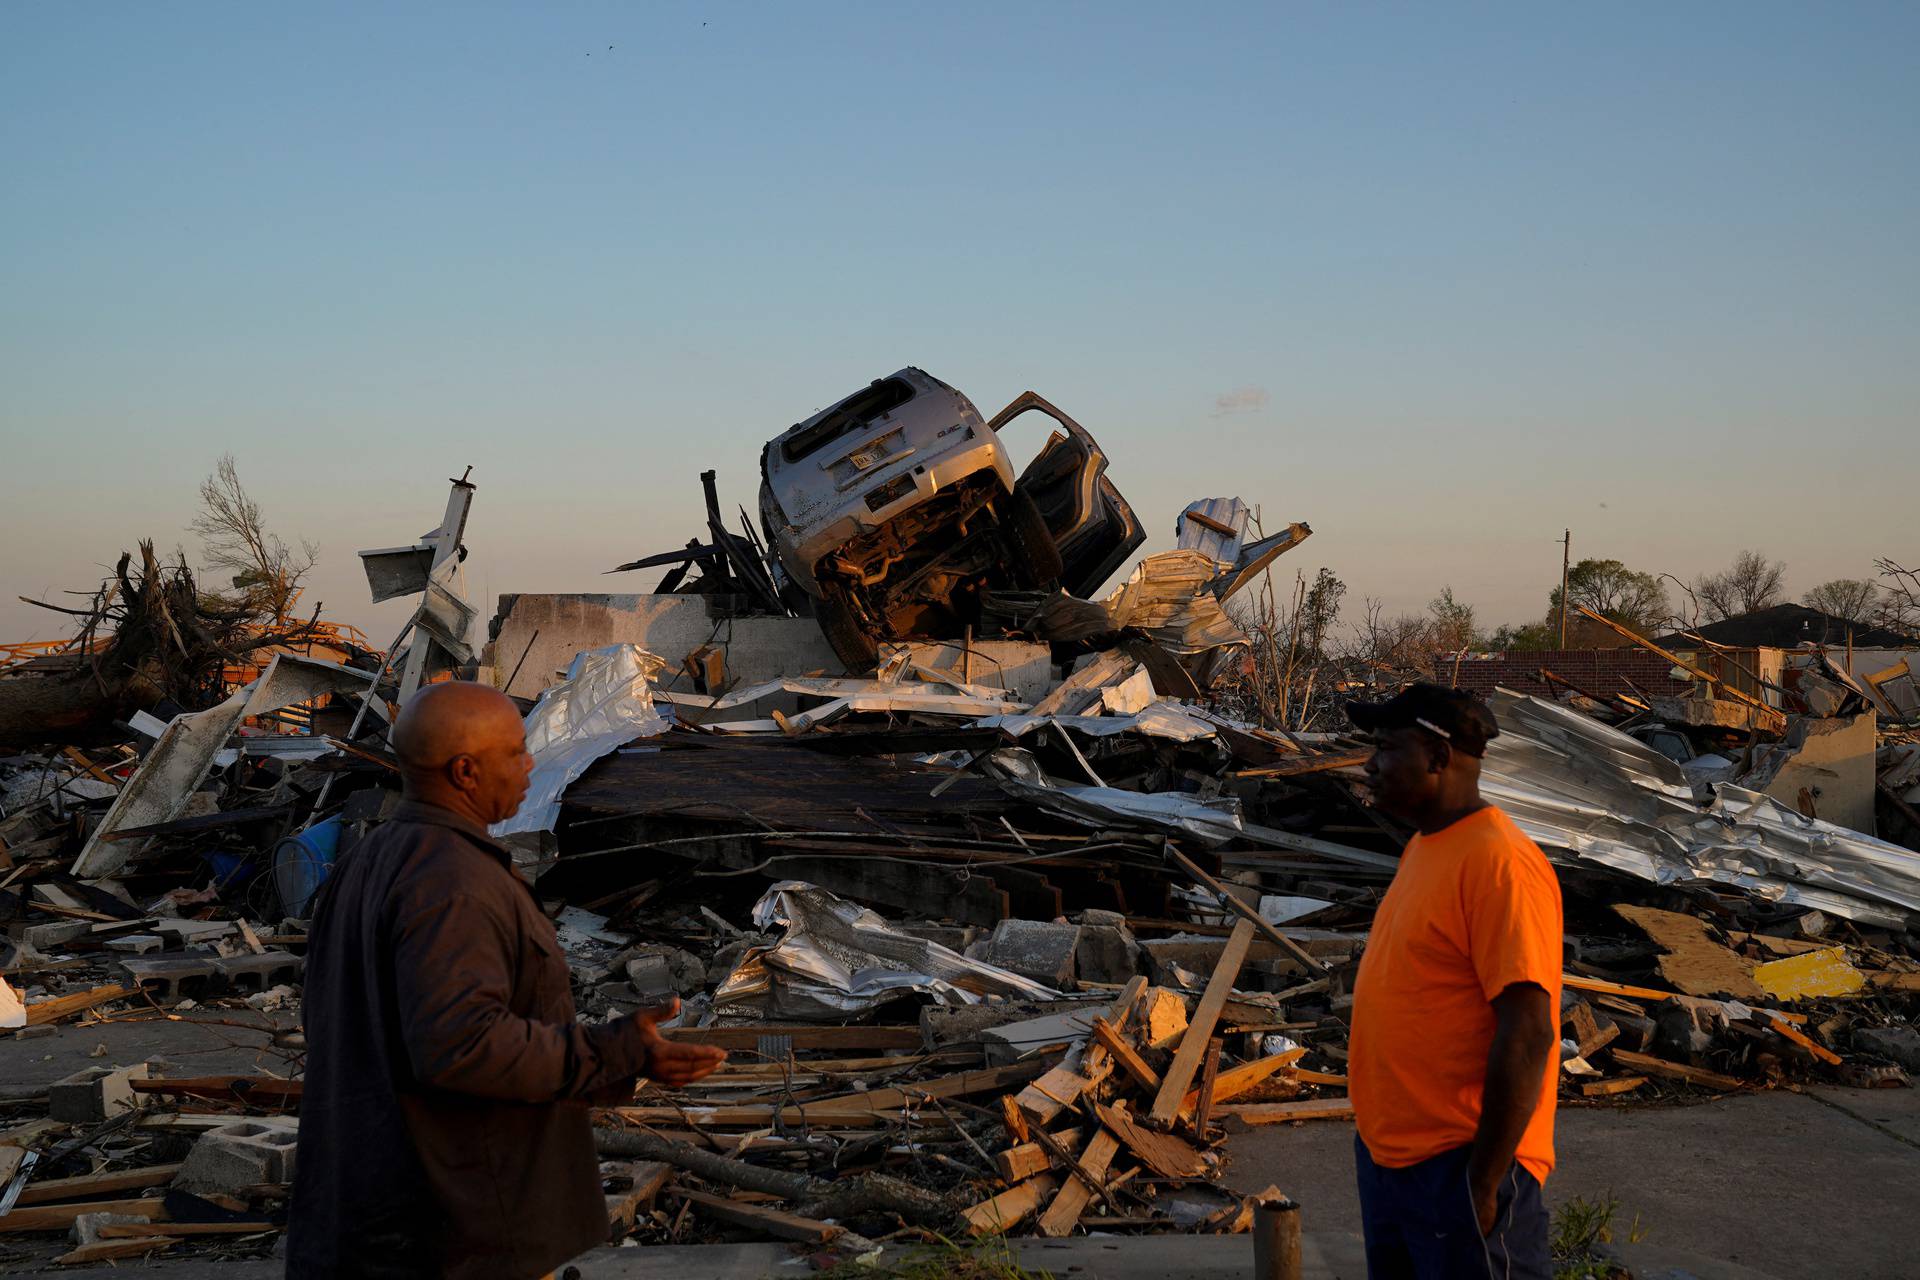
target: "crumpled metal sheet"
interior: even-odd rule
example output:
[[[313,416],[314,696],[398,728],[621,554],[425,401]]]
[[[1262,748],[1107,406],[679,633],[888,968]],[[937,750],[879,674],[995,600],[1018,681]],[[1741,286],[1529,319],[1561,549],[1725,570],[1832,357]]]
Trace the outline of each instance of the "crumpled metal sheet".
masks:
[[[804,881],[786,881],[773,885],[754,907],[754,922],[763,929],[778,925],[787,931],[778,944],[751,949],[712,996],[716,1015],[766,1018],[777,1021],[832,1022],[869,1011],[886,1002],[917,993],[944,1005],[971,1005],[990,995],[1029,1000],[1060,999],[1060,992],[984,962],[972,960],[938,944],[897,931],[876,913]]]
[[[1017,738],[1038,727],[1050,725],[1094,737],[1132,733],[1184,742],[1217,736],[1217,730],[1208,716],[1169,700],[1160,700],[1131,715],[1083,715],[1079,716],[1018,714],[985,717],[975,722],[976,727],[999,729]]]
[[[1642,742],[1567,707],[1502,689],[1492,699],[1501,734],[1488,747],[1481,778],[1481,793],[1508,813],[1554,860],[1571,865],[1590,863],[1663,885],[1705,881],[1728,885],[1771,903],[1814,908],[1861,922],[1903,928],[1911,913],[1920,913],[1920,853],[1797,813],[1758,793],[1720,783],[1712,805],[1702,810],[1681,768]]]
[[[554,830],[564,790],[597,759],[635,739],[667,731],[671,721],[654,708],[651,681],[667,664],[638,645],[618,644],[579,653],[570,665],[565,680],[545,690],[525,720],[527,747],[535,759],[527,794],[513,816],[489,827],[494,836]]]
[[[247,718],[310,700],[325,692],[359,692],[367,689],[375,673],[281,651],[258,678],[209,709],[175,716],[125,784],[75,860],[70,873],[81,879],[116,875],[139,846],[139,841],[110,841],[107,837],[117,830],[157,824],[175,819],[211,769],[231,736]]]
[[[1023,771],[1025,776],[1002,777],[999,784],[1013,796],[1093,827],[1118,825],[1156,830],[1193,837],[1210,846],[1226,843],[1243,834],[1243,820],[1238,799],[1229,795],[1206,800],[1190,793],[1172,792],[1144,793],[1115,788],[1063,783],[1051,779],[1034,767]],[[994,753],[994,762],[1006,765],[1010,756],[1026,756],[1025,752],[1012,749]]]

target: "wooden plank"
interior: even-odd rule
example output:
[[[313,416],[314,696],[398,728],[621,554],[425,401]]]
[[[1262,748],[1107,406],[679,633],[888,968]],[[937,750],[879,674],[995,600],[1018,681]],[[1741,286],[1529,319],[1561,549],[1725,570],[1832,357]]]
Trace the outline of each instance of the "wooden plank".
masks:
[[[1331,967],[1328,963],[1310,954],[1296,941],[1282,933],[1250,906],[1228,891],[1225,886],[1169,844],[1166,852],[1186,874],[1192,876],[1214,894],[1220,906],[1238,916],[1238,923],[1244,923],[1287,952],[1310,974],[1321,974]],[[1238,930],[1229,936],[1229,944]]]
[[[261,955],[265,953],[265,948],[247,920],[241,919],[237,921],[238,929],[245,944],[254,955]]]
[[[194,1236],[246,1235],[281,1231],[282,1227],[267,1221],[246,1222],[113,1224],[100,1227],[97,1232],[102,1238],[119,1239],[132,1239],[162,1235],[178,1237]]]
[[[631,1230],[640,1215],[651,1211],[659,1194],[673,1176],[673,1167],[663,1162],[639,1161],[620,1167],[617,1171],[631,1182],[627,1190],[605,1196],[610,1233],[617,1230],[622,1234]]]
[[[1057,1182],[1051,1173],[1042,1173],[962,1212],[972,1235],[979,1236],[1005,1232],[1031,1216],[1055,1189]]]
[[[1674,993],[1620,984],[1573,974],[1563,974],[1563,985],[1569,988],[1594,993],[1600,993],[1640,1000],[1669,1000]]]
[[[1194,1095],[1195,1099],[1193,1118],[1195,1132],[1204,1140],[1206,1136],[1212,1108],[1215,1100],[1218,1081],[1219,1063],[1223,1049],[1221,1040],[1217,1036],[1210,1041],[1200,1084]]]
[[[155,1252],[180,1242],[176,1236],[148,1236],[137,1239],[104,1240],[74,1249],[55,1258],[57,1264],[70,1265],[137,1257]]]
[[[135,1093],[176,1095],[225,1102],[239,1101],[268,1106],[299,1102],[303,1094],[303,1082],[270,1076],[233,1075],[170,1079],[160,1078],[131,1080],[130,1085]]]
[[[18,1206],[0,1217],[0,1233],[51,1231],[67,1231],[75,1219],[84,1214],[101,1212],[155,1218],[164,1217],[164,1200],[160,1198],[93,1201],[56,1205],[42,1205],[23,1208]]]
[[[1733,698],[1767,714],[1769,724],[1776,720],[1784,722],[1784,714],[1741,690],[1728,684],[1603,615],[1585,606],[1576,604],[1575,608],[1589,618],[1607,627],[1637,645],[1689,672],[1708,685],[1709,689],[1721,691]]]
[[[34,1026],[56,1022],[98,1006],[136,994],[136,989],[115,984],[95,987],[83,992],[75,993],[27,1005],[25,1025]]]
[[[1618,1065],[1644,1074],[1696,1084],[1722,1091],[1730,1091],[1745,1088],[1745,1082],[1736,1078],[1704,1069],[1669,1062],[1653,1056],[1616,1049],[1610,1055]]]
[[[1583,1040],[1578,1044],[1576,1057],[1588,1058],[1617,1039],[1620,1033],[1618,1025],[1611,1023],[1603,1029],[1597,1029],[1591,1037]]]
[[[1047,1144],[1040,1140],[1023,1141],[995,1155],[996,1168],[1003,1180],[1010,1184],[1018,1182],[1051,1168],[1055,1158]],[[1070,1149],[1079,1145],[1083,1134],[1080,1128],[1069,1128],[1056,1133],[1039,1135],[1053,1144],[1053,1149]]]
[[[178,1162],[119,1172],[110,1172],[47,1180],[31,1184],[23,1190],[16,1202],[16,1206],[27,1206],[146,1188],[169,1184],[182,1167]]]
[[[1089,1140],[1078,1161],[1079,1168],[1067,1181],[1041,1216],[1036,1228],[1039,1234],[1048,1237],[1060,1237],[1068,1235],[1079,1221],[1096,1190],[1080,1176],[1080,1169],[1096,1177],[1103,1177],[1121,1146],[1113,1134],[1103,1128]]]
[[[1287,1068],[1285,1074],[1291,1079],[1301,1083],[1345,1087],[1348,1083],[1348,1078],[1345,1074],[1328,1073],[1309,1069]]]
[[[1647,1076],[1631,1076],[1620,1078],[1582,1083],[1581,1088],[1582,1095],[1589,1098],[1612,1096],[1632,1091],[1647,1083]]]
[[[1776,1016],[1769,1015],[1769,1021],[1773,1030],[1793,1043],[1803,1048],[1817,1059],[1830,1065],[1841,1065],[1842,1057],[1812,1040],[1811,1038]]]
[[[1867,975],[1869,983],[1875,988],[1903,992],[1920,992],[1920,973],[1871,972]]]
[[[1249,1063],[1245,1063],[1218,1074],[1214,1087],[1214,1102],[1223,1103],[1247,1092],[1283,1069],[1291,1066],[1306,1055],[1306,1048],[1296,1048]],[[1182,1103],[1181,1115],[1192,1114],[1197,1107],[1201,1092],[1196,1089],[1187,1094]]]
[[[1243,917],[1236,925],[1209,980],[1208,985],[1189,1020],[1189,1024],[1148,1114],[1149,1122],[1159,1127],[1171,1126],[1199,1067],[1221,1010],[1230,994],[1255,932],[1254,925]]]
[[[1330,770],[1364,765],[1374,753],[1374,747],[1368,747],[1324,753],[1286,761],[1279,764],[1234,771],[1234,776],[1249,778],[1291,778]]]
[[[693,1205],[704,1214],[728,1223],[783,1239],[810,1244],[824,1244],[844,1233],[844,1228],[779,1210],[691,1190],[676,1189],[673,1194]]]
[[[1569,1010],[1565,1021],[1570,1024],[1573,1033],[1571,1037],[1577,1044],[1586,1042],[1598,1034],[1599,1027],[1591,1006],[1583,1000],[1574,1004]]]
[[[1230,1115],[1249,1125],[1284,1123],[1293,1121],[1350,1118],[1353,1114],[1351,1100],[1343,1098],[1328,1098],[1263,1104],[1229,1105],[1219,1109],[1221,1116]]]
[[[1094,1018],[1092,1025],[1093,1034],[1124,1072],[1138,1085],[1149,1092],[1157,1091],[1160,1085],[1160,1076],[1112,1025],[1102,1018]]]
[[[615,1108],[622,1117],[646,1124],[675,1123],[697,1127],[758,1127],[773,1123],[776,1118],[786,1124],[832,1124],[850,1127],[877,1127],[896,1120],[924,1100],[949,1098],[1003,1090],[1042,1073],[1048,1066],[1044,1058],[976,1071],[964,1072],[906,1086],[880,1088],[778,1108],[771,1104],[708,1105],[653,1105]]]
[[[1171,1178],[1187,1178],[1199,1176],[1206,1168],[1199,1151],[1179,1137],[1151,1129],[1113,1107],[1096,1104],[1095,1110],[1101,1121],[1135,1156],[1161,1176]]]
[[[1060,1065],[1049,1070],[1037,1080],[1020,1090],[1014,1099],[1020,1109],[1042,1124],[1050,1123],[1065,1109],[1073,1105],[1079,1096],[1094,1083],[1065,1065]]]

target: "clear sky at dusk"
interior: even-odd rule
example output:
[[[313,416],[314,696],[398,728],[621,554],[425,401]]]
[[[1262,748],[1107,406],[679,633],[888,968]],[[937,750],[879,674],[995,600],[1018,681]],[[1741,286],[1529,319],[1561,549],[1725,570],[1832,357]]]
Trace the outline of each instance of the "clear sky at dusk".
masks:
[[[509,590],[643,590],[653,578],[598,572],[700,533],[698,471],[717,467],[725,502],[752,506],[764,440],[871,378],[917,363],[993,410],[1031,386],[1094,430],[1159,550],[1188,498],[1233,493],[1317,531],[1283,566],[1333,566],[1360,596],[1415,610],[1447,583],[1490,624],[1541,615],[1569,523],[1576,552],[1691,577],[1752,545],[1786,561],[1794,594],[1829,576],[1869,576],[1875,554],[1920,561],[1914,497],[1920,454],[1920,5],[1370,5],[116,4],[0,6],[0,641],[63,635],[60,619],[12,599],[85,586],[139,537],[186,546],[197,481],[229,450],[276,531],[323,547],[309,600],[387,640],[397,606],[370,607],[354,550],[409,541],[436,521],[449,475],[475,467],[469,586],[488,597]]]

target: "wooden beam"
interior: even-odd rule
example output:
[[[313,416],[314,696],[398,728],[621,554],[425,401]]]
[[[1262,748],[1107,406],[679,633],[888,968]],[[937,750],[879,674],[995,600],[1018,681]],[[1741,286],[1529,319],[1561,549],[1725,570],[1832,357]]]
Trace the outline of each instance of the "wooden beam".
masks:
[[[693,1205],[704,1214],[728,1223],[779,1238],[809,1244],[824,1244],[844,1233],[845,1228],[760,1205],[691,1190],[675,1189],[672,1194]]]
[[[1077,1163],[1077,1167],[1042,1215],[1037,1226],[1040,1235],[1050,1237],[1066,1237],[1073,1229],[1097,1190],[1083,1178],[1082,1173],[1098,1178],[1104,1176],[1120,1146],[1113,1134],[1102,1127],[1088,1142]]]
[[[994,1159],[996,1170],[1002,1179],[1010,1184],[1019,1182],[1036,1174],[1051,1169],[1053,1158],[1047,1147],[1038,1141],[1024,1141],[997,1153]],[[1082,1132],[1076,1128],[1049,1135],[1056,1143],[1070,1147],[1079,1143]]]
[[[1296,1048],[1252,1062],[1240,1065],[1218,1074],[1214,1087],[1214,1102],[1222,1103],[1245,1093],[1275,1074],[1299,1061],[1308,1051],[1304,1048]],[[1181,1111],[1183,1115],[1191,1114],[1199,1103],[1201,1092],[1197,1089],[1189,1092],[1183,1100]]]
[[[1815,1042],[1809,1037],[1775,1015],[1769,1014],[1769,1021],[1773,1030],[1784,1038],[1804,1049],[1818,1060],[1831,1065],[1840,1065],[1843,1059],[1837,1054]]]
[[[1581,1088],[1582,1095],[1590,1098],[1612,1096],[1632,1091],[1647,1083],[1647,1076],[1631,1076],[1622,1078],[1582,1083]]]
[[[1306,1120],[1350,1118],[1353,1114],[1351,1100],[1343,1098],[1328,1098],[1264,1104],[1253,1104],[1220,1107],[1219,1111],[1222,1116],[1233,1116],[1250,1125],[1270,1124]]]
[[[1220,906],[1233,913],[1268,940],[1284,949],[1311,974],[1323,974],[1331,965],[1312,955],[1297,942],[1282,933],[1251,907],[1229,892],[1221,883],[1176,849],[1169,845],[1166,853],[1187,874],[1192,876],[1214,894]],[[1237,931],[1229,936],[1229,940],[1238,935]]]
[[[1621,1066],[1649,1075],[1700,1085],[1722,1091],[1729,1091],[1745,1088],[1746,1081],[1704,1069],[1669,1062],[1653,1056],[1616,1049],[1611,1051],[1613,1060]]]
[[[1193,1013],[1172,1063],[1162,1081],[1147,1118],[1156,1127],[1169,1127],[1177,1116],[1188,1088],[1198,1070],[1222,1008],[1230,994],[1257,928],[1244,916],[1236,925]]]
[[[741,1026],[701,1028],[678,1028],[661,1031],[664,1037],[678,1042],[709,1045],[729,1049],[756,1049],[760,1036],[777,1035],[790,1038],[795,1049],[830,1049],[919,1050],[926,1047],[919,1027],[791,1025],[786,1023]]]
[[[1206,1136],[1212,1107],[1215,1101],[1218,1078],[1219,1064],[1223,1049],[1221,1040],[1217,1037],[1210,1040],[1200,1085],[1194,1094],[1195,1102],[1193,1121],[1195,1132],[1204,1140]]]
[[[180,1242],[176,1236],[148,1236],[136,1239],[103,1240],[76,1248],[55,1258],[54,1263],[62,1265],[71,1265],[144,1256]]]
[[[108,1213],[155,1218],[165,1217],[165,1201],[160,1198],[84,1202],[59,1205],[43,1205],[24,1208],[17,1207],[0,1217],[0,1233],[52,1231],[61,1232],[70,1229],[75,1219],[83,1214]]]
[[[245,1235],[281,1231],[282,1227],[268,1221],[242,1222],[111,1224],[100,1227],[97,1232],[102,1238],[129,1239],[143,1238],[159,1235],[179,1237],[191,1236]]]
[[[30,1004],[26,1010],[26,1025],[35,1026],[56,1022],[106,1003],[136,995],[136,989],[118,985],[103,985],[84,991]]]
[[[1670,1000],[1675,993],[1622,984],[1571,974],[1563,974],[1563,985],[1578,990],[1594,993],[1600,993],[1641,1000]]]
[[[1041,1204],[1055,1189],[1056,1181],[1051,1173],[1042,1173],[961,1212],[972,1235],[980,1236],[1005,1232],[1036,1212]]]
[[[1140,1087],[1150,1092],[1157,1091],[1160,1085],[1160,1077],[1131,1044],[1103,1018],[1094,1018],[1092,1025],[1093,1034],[1126,1074]]]
[[[111,1172],[48,1180],[31,1184],[22,1191],[16,1202],[16,1207],[42,1204],[164,1185],[170,1182],[183,1166],[179,1162],[120,1172]]]
[[[1784,713],[1767,705],[1762,701],[1732,686],[1623,626],[1584,606],[1575,605],[1579,612],[1614,631],[1634,644],[1663,658],[1693,675],[1707,684],[1710,692],[1717,689],[1734,699],[1766,713],[1771,718],[1784,722]]]

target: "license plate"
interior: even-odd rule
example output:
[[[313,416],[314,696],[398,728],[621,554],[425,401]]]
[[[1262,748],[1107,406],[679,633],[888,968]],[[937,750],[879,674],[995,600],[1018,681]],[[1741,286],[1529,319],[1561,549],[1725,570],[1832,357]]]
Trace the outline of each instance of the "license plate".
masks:
[[[849,460],[856,469],[863,471],[875,464],[883,455],[877,450],[857,451],[849,455]]]

